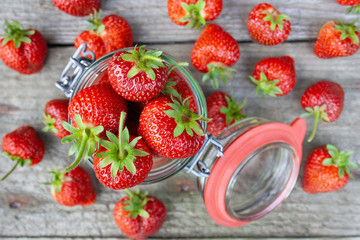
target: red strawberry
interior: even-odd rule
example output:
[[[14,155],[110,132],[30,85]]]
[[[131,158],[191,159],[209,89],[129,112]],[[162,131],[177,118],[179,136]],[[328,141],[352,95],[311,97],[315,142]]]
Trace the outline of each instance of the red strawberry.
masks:
[[[246,116],[242,114],[242,109],[246,103],[246,98],[241,105],[237,103],[234,97],[230,97],[227,93],[219,91],[220,92],[215,92],[209,95],[206,100],[207,104],[208,113],[208,117],[211,119],[208,123],[207,127],[207,131],[216,137],[222,132],[229,126],[239,120],[246,117]]]
[[[349,24],[345,24],[339,20],[337,21],[331,21],[326,23],[319,31],[318,38],[315,43],[314,48],[314,54],[320,58],[327,58],[342,57],[349,56],[355,54],[358,50],[360,45],[359,40],[360,36],[359,31],[354,24],[356,21]]]
[[[151,99],[158,95],[164,88],[167,82],[167,68],[160,56],[162,55],[162,51],[152,50],[146,50],[144,45],[140,47],[136,47],[131,50],[120,51],[114,54],[110,60],[108,67],[109,81],[117,93],[129,101],[146,101]]]
[[[350,156],[354,152],[339,152],[335,146],[328,144],[328,145],[319,147],[314,150],[309,156],[305,166],[304,175],[302,183],[302,187],[305,192],[312,194],[329,192],[338,190],[344,187],[347,183],[349,179],[349,176],[352,177],[349,167],[357,168],[359,166],[355,163],[348,160]]]
[[[276,45],[281,43],[285,41],[290,33],[291,29],[290,17],[286,15],[281,13],[271,5],[267,3],[261,3],[252,9],[248,17],[247,25],[249,33],[252,39],[257,42],[264,45]]]
[[[82,32],[76,37],[75,42],[75,48],[78,48],[81,44],[86,43],[89,50],[95,53],[96,59],[101,57],[106,54],[122,48],[129,47],[133,46],[133,35],[131,27],[127,21],[123,17],[116,15],[107,15],[100,23],[100,16],[96,11],[92,20],[87,21],[92,24],[87,28],[88,30]]]
[[[339,5],[343,5],[354,6],[360,4],[360,0],[337,0],[337,3],[341,4]]]
[[[44,153],[45,149],[42,139],[38,137],[36,133],[34,128],[30,126],[22,126],[11,132],[5,135],[2,140],[2,154],[7,157],[16,162],[14,166],[0,181],[4,180],[7,176],[11,174],[20,163],[20,166],[27,165],[34,165],[39,163],[43,158]]]
[[[196,101],[195,102],[195,97],[191,89],[188,84],[184,78],[181,74],[181,73],[175,70],[174,70],[170,72],[168,77],[169,79],[169,81],[173,81],[176,83],[174,87],[178,93],[181,97],[183,99],[188,99],[189,103],[189,109],[194,112],[198,111],[197,110]]]
[[[78,17],[85,16],[89,15],[95,11],[93,10],[99,11],[101,3],[101,0],[52,0],[54,5],[60,10],[70,15]]]
[[[49,171],[53,174],[54,180],[50,183],[46,183],[51,185],[51,193],[56,202],[62,205],[68,206],[72,206],[79,205],[86,206],[90,205],[94,203],[96,199],[96,194],[93,188],[89,174],[85,170],[79,166],[75,168],[68,173],[55,171]]]
[[[92,155],[93,155],[100,140],[99,135],[104,130],[112,132],[117,132],[121,112],[127,110],[127,102],[115,92],[109,83],[101,83],[83,89],[79,92],[70,100],[69,107],[69,117],[71,120],[72,125],[64,121],[62,122],[64,128],[72,134],[63,138],[62,142],[64,143],[75,142],[69,151],[69,155],[75,154],[75,161],[70,166],[65,169],[65,173],[71,170],[76,166],[77,166],[82,158],[86,160]],[[106,136],[104,134],[100,136]]]
[[[286,95],[290,93],[294,87],[296,82],[296,75],[294,63],[294,59],[288,56],[272,58],[267,58],[262,60],[256,65],[252,76],[250,76],[251,81],[257,85],[256,92],[257,96],[260,89],[263,93],[262,96],[265,97],[268,95],[273,97],[282,96]]]
[[[127,196],[123,198],[118,202],[116,204],[114,208],[113,215],[115,221],[120,230],[128,237],[132,239],[144,239],[151,236],[159,231],[164,222],[166,218],[167,212],[165,207],[163,203],[153,196],[147,196],[147,191],[143,194],[137,189],[136,193],[132,193],[130,190],[126,189]]]
[[[26,30],[22,29],[19,22],[15,21],[11,24],[5,20],[4,29],[6,37],[1,39],[0,50],[0,57],[6,66],[22,74],[29,75],[38,72],[42,69],[47,53],[47,44],[43,36],[39,31],[32,29],[28,29]]]
[[[220,14],[222,10],[222,4],[223,6],[222,0],[169,0],[167,5],[168,9],[168,13],[171,20],[178,25],[186,25],[186,28],[190,28],[195,27],[199,29],[201,25],[204,26],[206,25],[206,21],[211,21],[216,19]]]
[[[198,71],[206,73],[203,78],[203,82],[210,78],[213,88],[218,88],[218,82],[217,80],[219,74],[224,84],[226,84],[226,77],[231,78],[231,73],[235,69],[228,68],[237,62],[240,56],[240,50],[237,42],[230,34],[225,31],[219,26],[215,24],[210,24],[205,27],[200,36],[198,40],[196,41],[191,54],[191,61],[194,66]]]
[[[173,159],[178,158],[186,158],[192,156],[199,151],[204,141],[204,134],[199,122],[199,120],[203,120],[208,121],[208,119],[203,118],[188,109],[189,101],[181,102],[164,95],[160,95],[160,96],[150,101],[145,107],[140,116],[139,125],[139,132],[149,147],[153,149],[157,153],[165,157]]]
[[[344,92],[342,87],[337,83],[329,81],[319,81],[311,86],[306,90],[302,96],[301,101],[302,106],[308,113],[303,114],[302,117],[314,116],[315,118],[314,127],[311,135],[307,141],[311,142],[315,135],[318,122],[319,119],[325,122],[332,122],[338,119],[343,109],[344,105]]]
[[[151,154],[149,149],[143,140],[139,137],[130,136],[129,131],[127,128],[119,132],[119,139],[112,132],[106,132],[109,141],[102,140],[101,145],[108,150],[101,150],[94,158],[94,170],[97,178],[103,185],[112,189],[121,189],[130,188],[141,183],[148,175],[151,169],[153,163]],[[119,129],[123,129],[125,118],[125,112],[122,112],[120,119]]]
[[[69,133],[69,132],[64,129],[62,125],[62,121],[68,121],[68,110],[69,100],[65,99],[54,99],[46,103],[44,111],[44,117],[43,121],[46,126],[42,130],[47,132],[50,131],[54,133],[58,138],[62,138],[70,134]]]

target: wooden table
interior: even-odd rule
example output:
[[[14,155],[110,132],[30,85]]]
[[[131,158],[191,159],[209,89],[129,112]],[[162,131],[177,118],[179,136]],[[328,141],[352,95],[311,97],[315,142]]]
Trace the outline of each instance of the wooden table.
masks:
[[[40,184],[49,180],[48,167],[64,166],[71,161],[67,156],[68,144],[63,144],[51,134],[40,132],[43,125],[39,122],[45,103],[52,99],[65,97],[54,85],[63,68],[74,51],[73,40],[87,25],[86,18],[75,18],[57,10],[49,0],[1,0],[0,23],[7,19],[16,19],[26,27],[33,27],[43,33],[49,45],[49,51],[45,66],[41,72],[30,76],[21,75],[0,63],[0,133],[0,137],[24,124],[34,125],[46,145],[46,153],[43,161],[36,166],[19,168],[5,181],[0,184],[0,239],[56,239],[60,238],[77,239],[92,238],[101,239],[120,239],[124,237],[112,219],[113,205],[126,193],[107,189],[97,182],[90,168],[83,164],[91,174],[97,194],[97,202],[89,207],[66,207],[58,205],[51,197],[49,186]],[[315,139],[311,144],[304,142],[304,161],[314,147],[330,143],[344,150],[358,151],[351,158],[359,163],[360,109],[359,77],[360,53],[350,57],[325,60],[317,58],[313,53],[313,44],[319,29],[328,20],[337,19],[354,20],[356,15],[345,15],[346,8],[337,4],[335,0],[274,0],[268,1],[282,12],[291,16],[292,30],[288,41],[278,46],[266,47],[252,42],[248,34],[246,24],[248,14],[253,7],[262,1],[224,0],[223,12],[216,22],[237,39],[241,50],[241,58],[235,66],[237,72],[226,88],[221,85],[220,90],[234,93],[239,102],[245,97],[249,100],[244,112],[251,116],[258,116],[280,122],[289,123],[303,112],[300,103],[301,96],[306,88],[317,81],[325,79],[335,81],[341,84],[346,94],[345,108],[340,118],[334,123],[320,125]],[[217,225],[207,214],[202,198],[196,186],[196,178],[183,172],[161,183],[139,187],[148,190],[164,202],[168,211],[167,220],[154,238],[221,239],[360,239],[360,169],[354,170],[355,179],[351,180],[345,189],[327,194],[308,195],[301,188],[302,168],[296,185],[291,195],[282,205],[262,219],[244,227],[228,228]],[[117,14],[126,18],[132,26],[135,43],[142,44],[165,51],[181,60],[190,62],[190,53],[193,45],[200,33],[194,30],[186,30],[172,23],[167,14],[166,0],[139,0],[127,1],[103,0],[103,15]],[[257,62],[266,57],[288,55],[295,59],[297,74],[297,83],[292,93],[284,97],[263,99],[255,96],[255,88],[248,78]],[[8,171],[13,163],[2,157],[0,175]],[[208,94],[214,91],[208,83],[201,83],[204,93]],[[190,67],[197,78],[203,76]],[[313,121],[307,120],[309,127]]]

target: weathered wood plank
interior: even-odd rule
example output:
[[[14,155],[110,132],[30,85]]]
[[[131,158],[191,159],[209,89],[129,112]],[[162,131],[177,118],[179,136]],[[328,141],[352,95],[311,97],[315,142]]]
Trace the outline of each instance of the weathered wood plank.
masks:
[[[267,48],[251,43],[240,44],[242,58],[235,67],[238,71],[230,84],[220,90],[233,91],[237,100],[248,97],[248,104],[244,110],[246,114],[264,117],[276,121],[289,123],[302,112],[299,100],[306,87],[318,80],[325,79],[337,81],[344,87],[346,94],[346,104],[342,116],[334,123],[321,125],[317,136],[312,144],[304,143],[304,157],[316,146],[328,143],[334,144],[345,150],[357,150],[360,146],[358,135],[360,117],[358,107],[360,99],[357,74],[360,58],[358,54],[348,58],[329,60],[317,59],[312,52],[312,43],[287,43],[280,46]],[[300,178],[290,197],[277,209],[264,218],[249,225],[239,228],[227,228],[219,226],[210,219],[204,206],[202,198],[196,188],[196,178],[183,172],[172,178],[160,183],[142,187],[157,195],[167,205],[168,217],[163,227],[155,236],[161,238],[205,238],[216,237],[220,238],[253,237],[311,237],[331,236],[341,238],[347,236],[360,236],[360,198],[358,198],[360,170],[353,171],[358,179],[351,180],[346,188],[338,192],[312,196],[303,192],[300,186]],[[125,194],[121,191],[112,191],[101,186],[92,175],[97,194],[97,201],[93,206],[68,208],[56,204],[50,196],[49,187],[40,184],[49,180],[49,175],[45,173],[48,167],[63,166],[70,161],[66,156],[68,145],[61,145],[59,140],[49,134],[39,133],[45,142],[47,151],[43,162],[36,166],[19,169],[0,185],[0,216],[7,216],[0,218],[0,236],[15,237],[38,237],[42,236],[67,237],[123,237],[112,219],[112,210],[116,202]],[[0,88],[4,90],[0,96],[0,136],[24,124],[30,124],[40,130],[42,126],[38,121],[44,105],[48,100],[64,96],[54,85],[73,50],[73,47],[51,48],[45,67],[40,73],[30,76],[22,76],[0,64]],[[298,77],[296,88],[290,95],[277,99],[269,98],[265,100],[254,96],[255,88],[247,78],[258,61],[267,56],[291,55],[295,59]],[[155,48],[160,48],[183,61],[188,61],[192,44],[172,44],[163,46],[149,45]],[[9,170],[12,164],[8,160],[3,159],[0,176]],[[203,90],[207,94],[213,91],[209,85],[202,83]],[[360,153],[356,152],[352,159],[359,159]],[[194,71],[194,75],[200,80],[201,74]]]
[[[336,238],[323,237],[319,238],[260,238],[263,240],[289,240],[293,239],[300,240],[325,240],[323,239],[330,240],[359,240],[360,238],[356,237],[344,238]],[[30,239],[39,240],[49,240],[47,239],[56,240],[83,240],[87,239],[96,240],[116,240],[129,239],[127,238],[109,238],[105,237],[97,238],[99,237],[92,238],[94,237],[88,238],[60,238],[44,237],[40,237],[42,238],[35,237]],[[185,238],[188,240],[224,240],[224,238]],[[6,238],[0,237],[0,239],[5,240],[26,240],[29,238],[17,237],[11,237],[13,238],[4,237]],[[259,240],[259,238],[225,238],[228,240]],[[160,240],[165,238],[163,238],[151,238],[149,239],[156,240]],[[182,238],[167,238],[165,239],[171,240],[180,239]]]
[[[102,8],[104,16],[111,14],[117,14],[126,18],[132,27],[134,34],[134,41],[150,43],[157,42],[172,42],[193,41],[197,39],[200,34],[194,30],[186,30],[172,22],[168,16],[166,0],[149,0],[126,1],[115,0],[113,1],[103,1]],[[72,17],[60,11],[49,0],[17,0],[15,8],[14,1],[8,0],[1,0],[2,6],[0,10],[0,23],[4,23],[4,19],[16,19],[26,26],[35,28],[42,32],[49,43],[54,44],[72,44],[76,36],[88,26],[87,17],[81,18]],[[272,4],[282,12],[292,17],[292,31],[288,40],[306,40],[316,38],[319,28],[326,22],[333,19],[343,19],[352,20],[357,17],[354,15],[345,15],[346,11],[346,7],[338,5],[335,0],[318,0],[315,5],[313,0],[298,1],[294,0],[282,1],[271,0],[267,2]],[[246,23],[248,15],[252,8],[263,0],[248,1],[230,0],[224,1],[223,11],[219,17],[215,22],[219,24],[239,41],[249,41],[250,39],[247,29]]]

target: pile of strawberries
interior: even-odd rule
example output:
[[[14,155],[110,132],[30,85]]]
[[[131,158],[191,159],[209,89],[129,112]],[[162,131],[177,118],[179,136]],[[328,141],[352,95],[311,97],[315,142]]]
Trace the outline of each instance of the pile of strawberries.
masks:
[[[162,156],[171,159],[191,157],[199,151],[205,139],[201,121],[208,121],[208,133],[217,136],[232,124],[246,117],[242,112],[246,99],[240,104],[226,92],[216,91],[207,97],[208,118],[198,115],[194,95],[183,77],[176,69],[184,63],[170,65],[161,59],[162,51],[147,49],[142,45],[115,52],[109,61],[107,72],[95,85],[82,89],[71,100],[55,99],[48,102],[45,107],[43,119],[45,126],[43,130],[52,132],[65,143],[73,143],[68,154],[75,157],[73,163],[61,170],[52,170],[51,194],[58,203],[66,206],[89,205],[95,202],[96,198],[88,173],[79,166],[80,161],[93,157],[94,173],[101,184],[112,189],[125,189],[128,196],[120,200],[114,208],[114,218],[119,227],[128,237],[138,239],[145,238],[157,232],[166,218],[166,207],[157,199],[139,191],[134,193],[127,189],[142,183],[151,171],[154,157]],[[240,59],[240,51],[237,41],[218,24],[206,24],[221,15],[223,0],[167,0],[169,18],[176,24],[202,31],[191,52],[191,64],[199,71],[204,73],[203,81],[209,80],[215,89],[219,88],[218,78],[225,84],[235,70],[231,67]],[[129,23],[121,16],[109,15],[100,20],[101,0],[73,0],[65,1],[53,0],[54,6],[73,16],[86,16],[93,13],[89,28],[78,35],[74,42],[77,49],[84,42],[97,58],[119,49],[133,46],[133,35]],[[348,159],[353,152],[341,152],[334,145],[328,144],[315,149],[310,155],[306,164],[302,187],[307,193],[330,192],[344,187],[351,176],[350,167],[359,167]],[[42,69],[47,52],[46,42],[41,33],[33,29],[23,29],[17,21],[6,22],[4,26],[6,37],[1,40],[0,57],[6,65],[22,74],[34,74]],[[256,85],[255,94],[261,93],[262,97],[279,97],[289,94],[296,85],[296,75],[294,59],[288,55],[263,59],[255,67],[250,80]],[[309,87],[304,93],[300,102],[305,111],[302,117],[315,116],[314,126],[309,142],[315,137],[316,128],[319,121],[332,122],[338,119],[344,106],[344,91],[338,83],[327,81],[320,81]],[[247,24],[250,36],[257,43],[270,46],[280,44],[287,39],[291,31],[290,17],[281,13],[268,3],[260,3],[249,14]],[[329,22],[323,25],[314,46],[314,53],[320,58],[349,57],[358,51],[360,34],[355,22],[346,24],[339,20]],[[15,166],[1,180],[5,179],[18,165],[34,165],[41,161],[45,152],[44,144],[31,126],[23,126],[4,136],[2,146],[3,154],[15,162]],[[337,0],[340,5],[351,5],[348,13],[360,13],[360,1]]]

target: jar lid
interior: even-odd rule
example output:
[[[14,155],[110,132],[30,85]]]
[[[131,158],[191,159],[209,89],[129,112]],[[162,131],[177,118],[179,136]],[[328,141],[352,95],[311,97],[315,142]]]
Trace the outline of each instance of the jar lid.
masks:
[[[295,184],[299,171],[302,154],[302,143],[305,136],[306,128],[306,124],[304,120],[300,118],[294,121],[290,126],[282,123],[267,123],[259,125],[245,132],[231,142],[224,150],[224,156],[218,158],[211,168],[209,177],[208,177],[204,186],[204,199],[207,210],[212,219],[219,224],[224,226],[231,227],[241,226],[262,217],[271,211],[276,207],[289,195]]]

